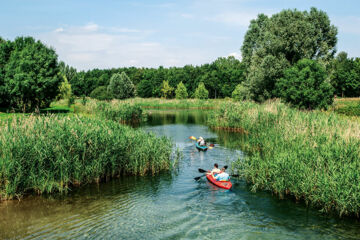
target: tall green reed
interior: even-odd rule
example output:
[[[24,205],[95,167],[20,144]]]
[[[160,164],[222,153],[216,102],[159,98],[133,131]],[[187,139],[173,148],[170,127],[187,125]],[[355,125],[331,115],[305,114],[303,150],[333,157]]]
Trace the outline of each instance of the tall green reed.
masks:
[[[0,198],[9,199],[20,196],[27,192],[48,193],[56,191],[63,192],[68,190],[70,186],[93,182],[98,182],[105,179],[122,175],[137,175],[154,174],[171,167],[171,160],[172,144],[170,140],[164,137],[158,138],[153,134],[131,128],[109,120],[102,120],[95,118],[80,117],[81,116],[34,116],[10,119],[0,127]]]
[[[235,128],[242,128],[247,134],[247,140],[241,146],[247,153],[246,159],[240,159],[234,163],[234,167],[238,170],[247,181],[253,184],[252,190],[262,189],[269,190],[277,194],[281,197],[285,195],[292,195],[298,200],[303,199],[306,203],[320,208],[325,212],[335,212],[341,215],[359,215],[360,208],[360,124],[340,117],[333,113],[329,114],[317,111],[311,112],[304,112],[293,109],[279,102],[275,101],[259,105],[251,102],[233,103],[228,103],[215,112],[208,118],[210,126],[230,129]]]

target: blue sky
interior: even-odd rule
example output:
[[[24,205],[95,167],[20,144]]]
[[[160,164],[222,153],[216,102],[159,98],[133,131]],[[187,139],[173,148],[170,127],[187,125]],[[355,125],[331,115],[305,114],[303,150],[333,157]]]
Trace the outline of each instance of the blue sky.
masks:
[[[13,40],[16,36],[32,36],[53,47],[59,55],[59,59],[80,70],[129,66],[143,67],[174,66],[182,66],[188,64],[198,65],[211,62],[219,57],[233,55],[237,58],[241,58],[240,50],[244,35],[251,19],[255,18],[260,13],[271,15],[285,9],[309,10],[313,6],[327,12],[331,21],[339,29],[337,51],[346,51],[350,57],[360,57],[360,0],[345,0],[341,1],[329,0],[317,0],[313,1],[301,0],[194,0],[173,1],[149,0],[64,0],[60,1],[50,0],[12,0],[2,2],[0,12],[0,34],[2,38]]]

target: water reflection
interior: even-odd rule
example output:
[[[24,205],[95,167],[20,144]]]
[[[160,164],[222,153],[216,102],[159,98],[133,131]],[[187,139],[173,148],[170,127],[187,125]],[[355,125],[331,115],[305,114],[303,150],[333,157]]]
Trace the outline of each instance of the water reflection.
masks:
[[[194,181],[193,177],[200,176],[197,168],[210,169],[215,161],[221,166],[229,164],[236,159],[243,156],[238,147],[247,142],[239,135],[210,129],[203,125],[207,115],[195,110],[177,111],[152,110],[149,124],[141,126],[144,130],[171,137],[183,154],[183,158],[178,164],[177,171],[156,176],[136,177],[125,177],[97,185],[94,184],[75,189],[66,196],[31,196],[21,201],[12,201],[0,203],[0,239],[159,239],[308,239],[357,239],[360,234],[360,223],[356,220],[325,217],[318,212],[292,200],[281,200],[267,192],[252,193],[244,180],[232,179],[233,187],[231,191],[220,189],[211,184],[203,177],[198,181]],[[215,144],[215,148],[204,152],[198,152],[189,136],[202,136]]]

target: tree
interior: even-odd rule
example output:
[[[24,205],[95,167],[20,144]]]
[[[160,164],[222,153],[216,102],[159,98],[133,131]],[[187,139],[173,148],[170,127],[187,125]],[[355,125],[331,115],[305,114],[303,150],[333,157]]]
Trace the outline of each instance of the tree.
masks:
[[[250,96],[250,92],[248,87],[243,83],[239,84],[238,84],[235,89],[232,93],[232,98],[237,101],[239,101],[246,100],[251,98]]]
[[[247,69],[246,79],[254,100],[260,101],[272,97],[276,97],[275,85],[278,80],[283,77],[284,70],[292,66],[302,58],[315,59],[325,66],[329,64],[336,51],[335,47],[337,40],[337,27],[330,25],[330,21],[326,13],[315,8],[311,8],[310,12],[294,10],[284,10],[277,14],[272,15],[270,18],[263,14],[258,15],[257,19],[251,21],[249,28],[244,38],[243,45],[241,49],[244,63]]]
[[[185,85],[181,82],[177,85],[177,89],[175,90],[176,98],[177,99],[185,99],[189,96],[188,95]]]
[[[205,87],[204,83],[202,82],[198,85],[197,89],[196,89],[194,94],[195,98],[200,99],[208,99],[209,92],[208,91]]]
[[[120,73],[122,74],[115,73],[117,74],[113,74],[110,80],[110,82],[107,88],[107,91],[115,98],[119,99],[123,99],[130,98],[135,96],[135,88],[132,82],[125,72]]]
[[[168,81],[164,80],[162,84],[161,91],[162,94],[160,95],[165,98],[170,98],[174,89],[174,88],[170,86]]]
[[[1,51],[0,64],[3,65],[3,73],[2,75],[5,93],[8,98],[7,107],[12,107],[24,111],[31,111],[36,108],[40,108],[48,106],[54,98],[58,95],[59,85],[62,79],[59,73],[59,68],[57,60],[57,56],[54,50],[46,46],[39,41],[35,41],[32,37],[17,37],[14,42],[8,41],[5,45],[1,47]]]
[[[59,95],[56,97],[59,99],[69,99],[72,95],[71,86],[68,81],[67,77],[64,75],[62,76],[64,80],[61,83],[59,87]]]
[[[334,60],[333,63],[331,78],[331,83],[335,89],[335,93],[340,96],[345,97],[356,97],[360,96],[360,76],[356,70],[356,62],[352,59],[347,59],[347,53],[341,51]]]
[[[138,96],[142,97],[143,98],[148,98],[152,97],[153,91],[153,87],[151,81],[144,79],[145,80],[141,80],[137,86],[136,89]]]
[[[285,71],[284,77],[279,80],[276,85],[278,93],[284,101],[289,103],[292,105],[301,109],[326,109],[333,101],[333,88],[327,78],[327,74],[325,68],[314,60],[307,59],[303,59]]]

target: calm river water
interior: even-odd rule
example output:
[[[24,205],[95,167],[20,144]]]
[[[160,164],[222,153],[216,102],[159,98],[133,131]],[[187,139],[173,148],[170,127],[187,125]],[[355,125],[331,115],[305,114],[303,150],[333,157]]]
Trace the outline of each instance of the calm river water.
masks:
[[[11,201],[0,203],[0,239],[328,239],[360,239],[360,222],[353,219],[341,219],[324,216],[316,210],[308,208],[302,204],[289,200],[281,200],[267,192],[252,193],[244,181],[232,178],[233,186],[232,190],[222,190],[207,182],[205,178],[195,182],[193,177],[200,176],[197,168],[210,169],[216,161],[220,166],[228,165],[231,172],[231,162],[242,157],[243,153],[239,150],[237,141],[241,141],[241,136],[222,132],[214,132],[202,124],[205,120],[206,114],[200,111],[171,111],[151,110],[151,115],[147,124],[140,127],[144,130],[171,137],[181,151],[183,156],[173,171],[156,177],[125,177],[97,185],[89,185],[76,189],[66,196],[30,196],[20,201]],[[198,152],[189,136],[203,137],[215,143],[215,148],[204,152]]]

